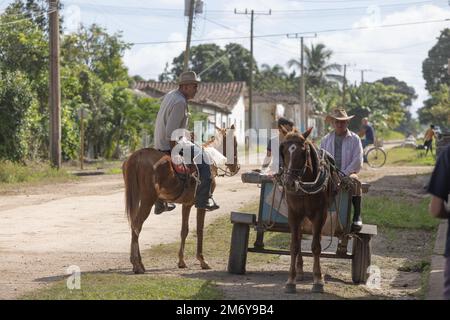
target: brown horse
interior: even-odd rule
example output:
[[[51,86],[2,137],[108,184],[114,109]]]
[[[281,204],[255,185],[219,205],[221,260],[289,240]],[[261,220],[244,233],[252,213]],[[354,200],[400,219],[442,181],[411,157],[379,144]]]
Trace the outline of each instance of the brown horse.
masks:
[[[181,242],[179,253],[178,268],[186,268],[184,253],[185,241],[188,234],[190,210],[194,203],[197,177],[190,175],[184,179],[180,179],[172,166],[171,157],[157,150],[150,148],[145,148],[134,152],[122,165],[125,188],[125,196],[126,210],[131,230],[131,249],[130,260],[133,266],[133,271],[137,274],[144,273],[145,269],[141,258],[138,240],[144,222],[149,215],[152,207],[157,199],[182,204],[182,219]],[[205,209],[197,209],[197,257],[203,269],[210,269],[209,263],[203,258],[203,233],[205,214]],[[239,169],[237,158],[237,142],[234,133],[234,126],[230,126],[233,133],[234,154],[232,163],[227,162],[225,171],[230,175],[236,174]],[[219,138],[214,139],[207,143],[208,146],[223,147],[223,155],[227,157],[226,153],[227,129],[219,129]],[[215,182],[214,178],[217,174],[218,167],[212,164],[211,168],[212,174],[212,193],[215,187]]]
[[[280,152],[283,170],[280,176],[280,181],[285,190],[288,207],[288,222],[291,234],[291,241],[290,245],[291,261],[289,275],[286,285],[286,293],[296,293],[296,281],[303,281],[303,261],[301,249],[302,231],[302,223],[306,216],[312,224],[313,239],[311,248],[314,259],[312,292],[323,292],[323,279],[319,259],[321,252],[321,232],[327,217],[329,204],[333,197],[330,175],[330,168],[312,143],[306,140],[313,128],[309,128],[305,133],[301,134],[296,131],[287,133],[284,142],[280,144]]]

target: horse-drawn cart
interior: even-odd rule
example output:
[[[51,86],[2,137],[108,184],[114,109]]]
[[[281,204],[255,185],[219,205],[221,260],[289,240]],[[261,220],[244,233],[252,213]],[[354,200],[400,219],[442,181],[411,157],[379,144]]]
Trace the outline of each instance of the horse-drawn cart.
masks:
[[[272,178],[253,172],[242,174],[242,182],[260,185],[260,194],[258,215],[236,212],[231,212],[231,221],[233,225],[228,266],[228,272],[235,274],[244,274],[246,270],[247,252],[258,253],[265,253],[283,255],[290,255],[290,250],[268,249],[264,247],[264,235],[266,231],[290,233],[288,222],[286,208],[283,207],[281,192],[275,192]],[[365,283],[368,277],[368,269],[371,264],[371,238],[377,234],[377,226],[364,224],[360,232],[356,233],[351,232],[351,217],[352,208],[350,192],[343,190],[336,197],[329,210],[327,220],[322,230],[322,236],[328,236],[333,235],[338,241],[336,252],[322,252],[320,257],[329,258],[352,259],[352,279],[354,283]],[[253,247],[249,247],[249,238],[250,226],[256,230],[256,240]],[[310,226],[306,220],[302,228],[304,234],[311,234]],[[349,242],[353,242],[351,253],[346,252]],[[301,250],[303,256],[312,256],[311,252]],[[363,183],[363,192],[367,192],[369,185]]]

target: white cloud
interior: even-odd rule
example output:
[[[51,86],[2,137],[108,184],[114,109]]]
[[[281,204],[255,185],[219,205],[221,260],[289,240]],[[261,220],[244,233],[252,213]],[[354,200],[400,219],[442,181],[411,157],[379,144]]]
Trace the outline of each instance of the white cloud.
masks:
[[[146,79],[157,79],[157,76],[162,73],[167,62],[171,65],[173,58],[181,53],[185,48],[185,44],[181,42],[179,43],[172,43],[152,45],[146,45],[140,46],[132,50],[127,51],[124,57],[125,64],[129,69],[129,73],[132,75],[140,75]],[[184,41],[184,35],[177,33],[172,33],[169,37],[168,41]]]
[[[358,69],[365,68],[374,70],[365,75],[365,79],[371,81],[387,76],[395,76],[413,86],[419,95],[419,97],[412,108],[414,112],[421,106],[423,100],[427,98],[421,71],[423,61],[426,57],[429,49],[433,46],[442,29],[449,23],[431,23],[388,28],[377,28],[348,32],[334,33],[320,36],[318,40],[324,43],[335,51],[334,60],[343,63],[356,63]],[[450,11],[433,5],[412,6],[404,11],[389,14],[380,19],[380,25],[398,24],[443,19],[450,17]],[[369,18],[365,16],[353,24],[353,28],[368,26],[374,26]],[[359,80],[360,76],[359,72],[350,72],[349,77],[351,81]],[[390,48],[401,48],[397,50],[390,50]],[[378,52],[366,52],[368,51],[380,51]]]

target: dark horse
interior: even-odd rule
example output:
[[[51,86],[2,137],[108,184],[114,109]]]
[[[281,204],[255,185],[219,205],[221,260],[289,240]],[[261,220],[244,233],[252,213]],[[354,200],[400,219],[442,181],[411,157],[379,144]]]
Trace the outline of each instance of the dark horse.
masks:
[[[122,166],[125,185],[125,196],[126,210],[131,229],[131,249],[130,260],[133,266],[133,271],[137,274],[144,273],[145,269],[141,258],[138,240],[143,224],[149,215],[152,207],[157,199],[182,204],[182,225],[178,267],[185,268],[184,253],[185,240],[188,234],[188,227],[190,211],[194,203],[197,178],[189,174],[185,179],[181,179],[175,171],[172,165],[170,156],[152,148],[144,148],[132,153]],[[209,263],[203,258],[203,233],[205,214],[205,209],[197,209],[197,257],[203,269],[210,269]],[[223,154],[226,158],[227,140],[226,136],[230,133],[225,129],[219,129],[218,139],[212,139],[206,146],[223,147]],[[234,127],[232,125],[234,153],[232,163],[227,162],[225,171],[230,175],[236,174],[239,169],[237,158],[237,142],[234,133]],[[217,174],[218,167],[214,165],[210,167],[212,172],[212,193],[215,187],[215,182],[214,178]]]
[[[291,255],[291,261],[289,275],[286,285],[286,293],[296,293],[296,281],[303,281],[303,260],[301,251],[302,229],[302,223],[306,216],[312,224],[313,239],[312,244],[312,252],[314,259],[312,292],[323,292],[323,279],[319,259],[321,252],[321,232],[327,217],[329,204],[333,197],[330,175],[330,167],[313,144],[306,139],[312,131],[312,127],[302,134],[296,131],[287,133],[284,142],[280,144],[280,152],[283,170],[280,176],[280,181],[284,188],[288,207],[288,219],[291,235],[290,251]]]

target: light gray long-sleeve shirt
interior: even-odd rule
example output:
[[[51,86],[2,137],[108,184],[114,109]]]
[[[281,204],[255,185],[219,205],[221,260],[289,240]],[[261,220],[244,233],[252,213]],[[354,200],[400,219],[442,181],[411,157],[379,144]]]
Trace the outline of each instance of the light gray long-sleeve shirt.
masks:
[[[188,121],[188,104],[184,95],[178,90],[172,90],[163,97],[157,116],[155,126],[154,143],[156,149],[165,151],[170,150],[170,142],[172,139],[172,133],[178,129],[187,129]]]
[[[345,135],[342,143],[341,156],[341,170],[347,175],[354,173],[359,173],[363,165],[363,150],[361,140],[358,135],[354,133],[347,129],[347,134]],[[320,147],[328,152],[336,158],[335,141],[335,130],[326,135],[321,141]]]

